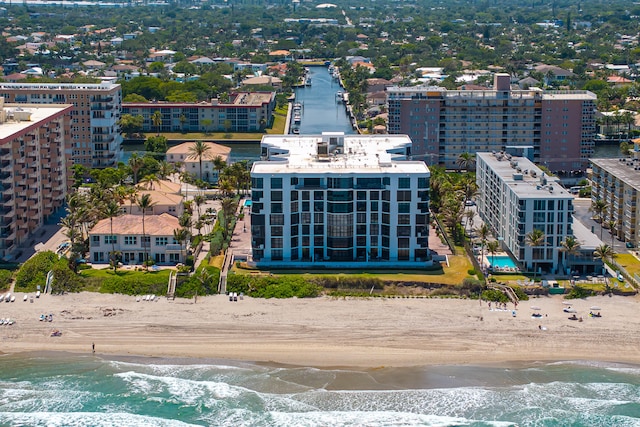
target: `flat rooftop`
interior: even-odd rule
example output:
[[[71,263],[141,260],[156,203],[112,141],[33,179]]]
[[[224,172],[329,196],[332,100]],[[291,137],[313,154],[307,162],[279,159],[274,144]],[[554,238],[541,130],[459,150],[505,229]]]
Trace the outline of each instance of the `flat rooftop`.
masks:
[[[640,167],[640,160],[635,160],[630,158],[626,158],[622,161],[618,158],[610,159],[612,158],[599,158],[595,159],[590,159],[591,163],[605,170],[609,173],[632,187],[636,189],[640,189],[640,169],[636,171],[635,167]]]
[[[4,104],[4,110],[8,117],[14,111],[18,111],[31,113],[30,120],[17,121],[10,119],[0,124],[0,141],[4,142],[6,140],[12,139],[13,135],[18,133],[39,123],[45,123],[49,118],[62,112],[66,109],[72,107],[72,105],[52,104]]]
[[[573,234],[579,242],[582,251],[589,250],[595,250],[599,246],[604,243],[584,225],[574,216],[573,225],[572,223]]]
[[[406,151],[413,144],[407,135],[345,135],[341,133],[326,132],[321,135],[264,135],[260,144],[264,154],[266,149],[269,154],[269,159],[253,163],[252,173],[278,173],[282,174],[301,173],[333,173],[392,174],[401,173],[422,174],[429,175],[429,169],[423,161],[417,161],[407,160]],[[318,154],[319,146],[328,144],[328,154]],[[327,143],[332,140],[340,140],[337,145]]]
[[[520,198],[568,199],[572,199],[575,197],[564,189],[557,178],[549,176],[528,159],[523,157],[514,156],[503,153],[495,152],[497,153],[476,153],[476,157],[488,165]]]
[[[500,93],[499,99],[502,99],[502,91],[499,92],[492,89],[486,90],[448,90],[444,88],[436,86],[426,86],[405,87],[393,86],[386,89],[390,97],[406,95],[430,93],[445,98],[489,99],[496,99]],[[566,100],[597,100],[597,96],[593,92],[582,90],[546,91],[539,88],[532,88],[525,90],[509,90],[510,97],[514,99],[521,99],[541,97],[544,100],[553,100],[557,99]]]
[[[103,82],[99,83],[0,83],[0,89],[11,90],[109,90],[120,86],[120,84],[109,82]]]

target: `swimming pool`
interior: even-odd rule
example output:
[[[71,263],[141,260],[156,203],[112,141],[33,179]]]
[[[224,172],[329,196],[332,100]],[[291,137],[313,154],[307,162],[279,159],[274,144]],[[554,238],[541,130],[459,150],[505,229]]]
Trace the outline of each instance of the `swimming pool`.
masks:
[[[510,257],[506,255],[502,255],[494,256],[488,255],[487,260],[492,263],[492,267],[507,268],[516,268],[516,265]]]
[[[251,207],[252,203],[252,201],[248,199],[246,201],[245,199],[244,206],[247,207]]]

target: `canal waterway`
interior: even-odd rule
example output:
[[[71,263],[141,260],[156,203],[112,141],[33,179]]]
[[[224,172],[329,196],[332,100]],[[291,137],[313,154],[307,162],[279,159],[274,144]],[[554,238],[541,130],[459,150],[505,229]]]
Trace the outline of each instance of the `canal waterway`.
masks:
[[[320,134],[324,132],[343,132],[347,134],[355,134],[345,108],[344,104],[336,102],[336,93],[343,90],[336,79],[333,79],[326,66],[310,66],[308,74],[311,78],[311,85],[295,89],[296,101],[302,104],[301,122],[299,128],[302,135]],[[246,142],[215,141],[220,144],[231,147],[230,161],[235,162],[245,160],[252,162],[260,159],[260,153],[259,140],[254,143]],[[144,154],[144,145],[124,145],[123,157],[122,161],[127,162],[134,151],[141,155]]]
[[[354,130],[346,111],[344,104],[336,102],[336,93],[343,90],[336,79],[332,78],[326,66],[310,66],[308,75],[311,79],[311,85],[295,89],[296,101],[302,104],[301,122],[299,126],[301,135],[321,134],[323,132],[343,132],[347,134],[356,134]]]

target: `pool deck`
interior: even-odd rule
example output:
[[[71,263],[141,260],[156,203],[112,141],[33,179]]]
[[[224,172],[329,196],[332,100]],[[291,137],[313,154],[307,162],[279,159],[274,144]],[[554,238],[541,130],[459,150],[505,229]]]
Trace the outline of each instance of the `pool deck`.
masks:
[[[499,265],[493,268],[497,271],[510,272],[519,272],[520,270],[508,254],[504,252],[502,252],[494,255],[495,258],[505,257],[509,258],[509,263],[514,265],[504,266]],[[484,268],[488,268],[492,266],[491,259],[491,255],[485,254],[482,260],[482,265]]]

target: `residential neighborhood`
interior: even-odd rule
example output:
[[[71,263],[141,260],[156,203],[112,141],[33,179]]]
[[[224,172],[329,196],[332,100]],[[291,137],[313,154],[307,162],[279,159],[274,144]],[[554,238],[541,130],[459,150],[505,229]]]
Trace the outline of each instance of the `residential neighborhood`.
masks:
[[[621,1],[393,1],[324,3],[305,1],[0,0],[0,339],[4,364],[0,368],[0,425],[355,425],[631,426],[638,418],[640,247],[638,196],[640,189],[640,4]]]

